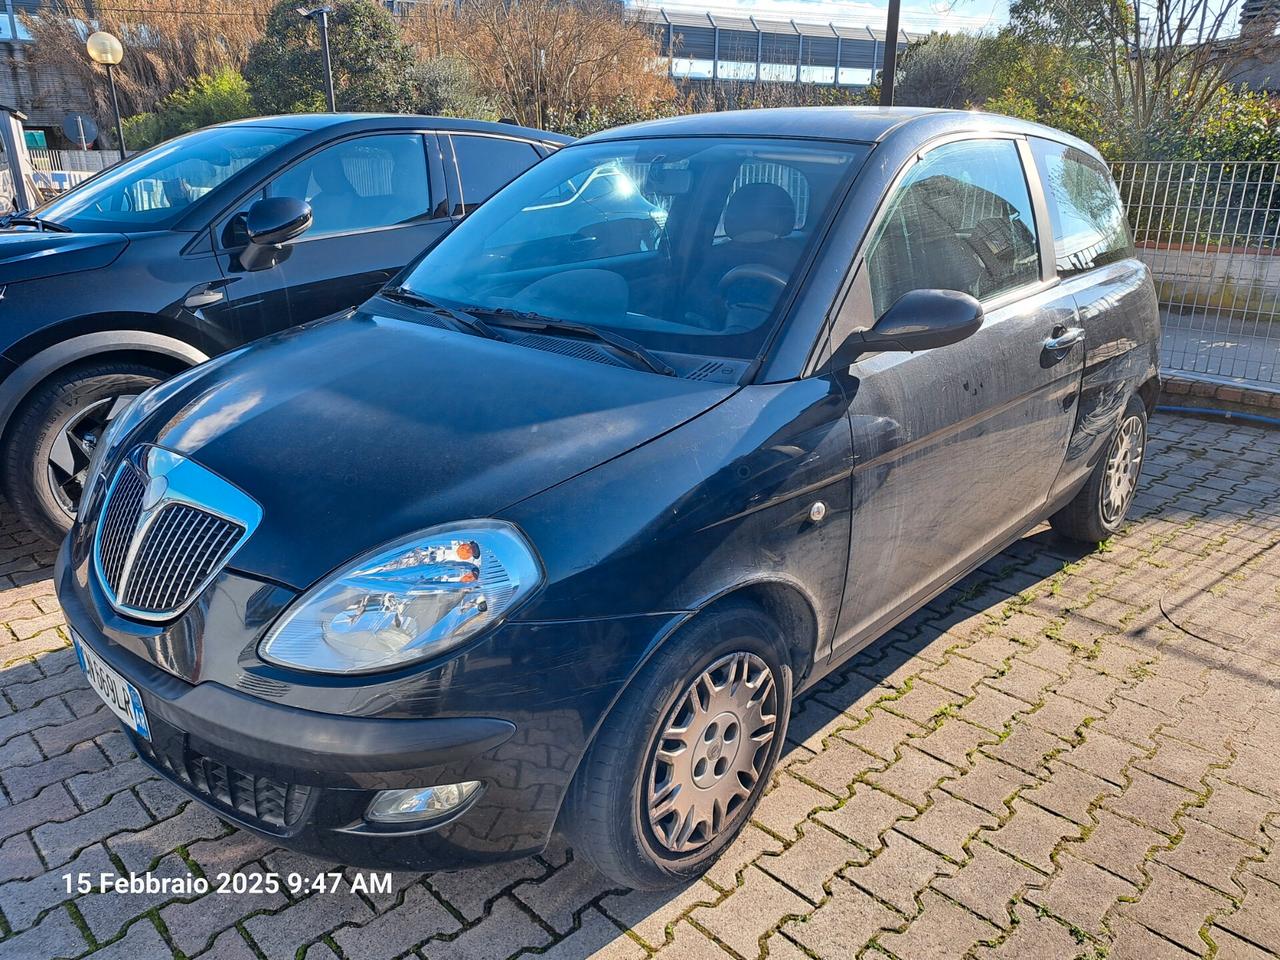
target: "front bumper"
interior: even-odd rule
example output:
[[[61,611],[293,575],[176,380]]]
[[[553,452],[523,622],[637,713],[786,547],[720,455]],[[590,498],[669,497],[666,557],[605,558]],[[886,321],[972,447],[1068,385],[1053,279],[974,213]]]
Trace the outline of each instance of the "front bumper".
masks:
[[[176,786],[229,821],[291,848],[343,864],[378,869],[451,869],[540,852],[548,840],[570,779],[598,721],[632,672],[623,659],[612,664],[609,681],[585,687],[567,683],[566,650],[595,644],[600,625],[548,624],[507,626],[500,644],[549,652],[550,662],[506,666],[507,682],[494,685],[495,653],[483,645],[448,665],[445,680],[428,670],[421,679],[447,691],[426,717],[404,715],[411,693],[385,707],[392,716],[355,716],[312,710],[247,693],[214,679],[192,683],[163,670],[119,641],[119,623],[104,626],[98,600],[77,577],[64,546],[54,575],[67,623],[101,658],[138,688],[150,725],[151,741],[127,733],[140,757]],[[377,790],[446,784],[477,779],[484,786],[462,809],[425,827],[371,825],[362,817]],[[656,634],[654,622],[643,617],[623,634],[616,623],[609,628],[609,651],[641,653]],[[562,686],[539,701],[532,682],[546,690],[553,679]],[[206,644],[216,625],[206,621]],[[484,681],[468,680],[468,668]]]

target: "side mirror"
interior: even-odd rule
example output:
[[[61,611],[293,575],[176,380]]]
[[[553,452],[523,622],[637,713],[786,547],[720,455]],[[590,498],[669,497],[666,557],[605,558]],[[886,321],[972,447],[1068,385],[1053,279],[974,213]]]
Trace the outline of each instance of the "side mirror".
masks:
[[[246,211],[244,227],[250,243],[240,255],[241,266],[247,270],[260,270],[275,266],[287,256],[287,244],[301,236],[312,225],[313,215],[310,206],[305,201],[289,197],[270,197],[255,201]]]
[[[833,353],[833,365],[837,368],[846,367],[865,352],[913,352],[941,347],[964,340],[981,328],[984,317],[982,307],[973,296],[959,291],[936,289],[919,289],[903,294],[876,323],[871,329],[852,333]]]

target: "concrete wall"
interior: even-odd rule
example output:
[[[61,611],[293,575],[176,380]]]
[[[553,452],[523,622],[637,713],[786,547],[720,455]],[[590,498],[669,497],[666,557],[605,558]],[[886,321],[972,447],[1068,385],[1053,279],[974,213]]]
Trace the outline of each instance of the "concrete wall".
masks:
[[[1280,250],[1263,248],[1145,244],[1138,247],[1138,255],[1151,268],[1162,304],[1171,307],[1201,306],[1220,308],[1232,313],[1261,315],[1280,319]]]

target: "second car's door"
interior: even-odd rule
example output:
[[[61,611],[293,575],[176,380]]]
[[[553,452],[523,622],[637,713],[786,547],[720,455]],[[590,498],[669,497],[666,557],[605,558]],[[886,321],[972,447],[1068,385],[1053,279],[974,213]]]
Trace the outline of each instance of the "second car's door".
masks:
[[[434,136],[413,132],[383,132],[348,138],[315,151],[282,171],[214,228],[225,282],[225,300],[204,311],[217,312],[222,321],[236,326],[244,341],[359,304],[373,294],[405,264],[451,228],[438,158],[429,155],[437,149]],[[315,219],[306,234],[292,243],[284,261],[269,269],[246,271],[239,257],[247,241],[242,214],[260,196],[288,196],[308,201]]]
[[[862,357],[849,369],[846,383],[855,460],[849,578],[838,632],[844,645],[873,636],[980,560],[1043,507],[1070,440],[1084,349],[1076,335],[1073,299],[1054,289],[1038,227],[1046,216],[1037,183],[1025,178],[1026,144],[1012,138],[952,141],[922,153],[894,188],[868,242],[836,333],[870,325],[904,292],[938,287],[969,292],[985,305],[983,328],[963,342],[921,353],[884,353]]]

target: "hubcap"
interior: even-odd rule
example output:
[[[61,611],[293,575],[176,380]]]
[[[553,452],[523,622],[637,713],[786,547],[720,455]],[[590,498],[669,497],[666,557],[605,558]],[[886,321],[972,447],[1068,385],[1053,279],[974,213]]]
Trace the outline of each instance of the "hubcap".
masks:
[[[646,806],[650,826],[657,841],[670,852],[685,853],[701,847],[725,831],[749,799],[764,770],[777,725],[777,693],[774,677],[768,665],[757,655],[740,651],[721,658],[705,669],[679,696],[652,748],[646,794]]]
[[[1142,421],[1138,416],[1131,416],[1122,423],[1113,441],[1106,465],[1101,493],[1101,508],[1104,521],[1110,526],[1119,522],[1124,516],[1135,492],[1144,454],[1144,433]]]
[[[95,448],[107,426],[115,416],[129,405],[135,394],[97,400],[74,412],[54,438],[47,462],[47,475],[49,487],[59,505],[69,517],[74,518],[83,490],[85,476]]]

